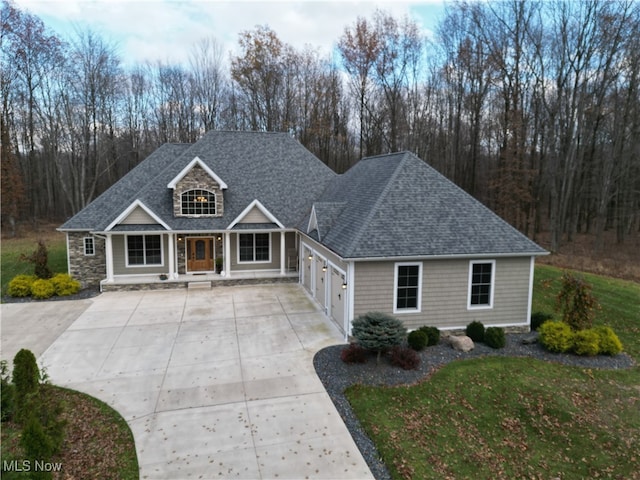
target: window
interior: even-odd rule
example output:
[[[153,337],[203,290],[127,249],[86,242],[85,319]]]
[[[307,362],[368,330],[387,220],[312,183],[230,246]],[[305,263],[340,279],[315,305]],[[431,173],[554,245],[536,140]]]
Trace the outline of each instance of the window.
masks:
[[[468,308],[492,308],[493,304],[493,290],[495,260],[485,262],[471,262],[469,276],[469,295]]]
[[[196,189],[182,193],[181,198],[181,211],[182,215],[216,215],[216,201],[215,194],[206,190]]]
[[[84,237],[83,241],[84,247],[84,255],[87,256],[91,256],[95,255],[95,249],[94,238],[92,237]]]
[[[127,265],[132,266],[162,265],[162,243],[160,235],[131,235],[127,237]]]
[[[239,234],[238,243],[238,257],[240,263],[253,262],[270,262],[270,233],[249,233],[247,234]]]
[[[394,313],[409,312],[420,312],[421,308],[422,263],[396,263],[395,272]]]

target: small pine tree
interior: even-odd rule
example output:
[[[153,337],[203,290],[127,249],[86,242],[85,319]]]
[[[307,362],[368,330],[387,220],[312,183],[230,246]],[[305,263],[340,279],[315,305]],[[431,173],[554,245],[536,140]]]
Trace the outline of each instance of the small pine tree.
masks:
[[[15,401],[17,413],[22,414],[27,409],[27,397],[32,394],[36,393],[39,387],[40,375],[36,360],[34,354],[29,350],[25,349],[21,349],[14,358],[13,363],[13,367],[12,380],[15,387]]]
[[[357,340],[358,344],[364,348],[377,352],[377,363],[379,363],[381,354],[389,349],[402,343],[407,335],[406,329],[400,320],[387,314],[379,312],[369,312],[353,320],[352,334]]]
[[[563,321],[569,325],[574,331],[584,330],[592,327],[596,312],[600,307],[597,301],[591,292],[592,288],[583,278],[574,276],[569,272],[564,272],[562,279],[562,286],[557,298],[557,308],[562,311],[563,317]]]

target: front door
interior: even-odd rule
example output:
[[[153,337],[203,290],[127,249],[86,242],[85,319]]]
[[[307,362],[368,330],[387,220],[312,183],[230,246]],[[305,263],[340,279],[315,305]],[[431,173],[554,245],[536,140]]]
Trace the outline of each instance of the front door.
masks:
[[[214,271],[214,239],[207,237],[192,237],[187,239],[187,269],[189,272],[200,271]]]

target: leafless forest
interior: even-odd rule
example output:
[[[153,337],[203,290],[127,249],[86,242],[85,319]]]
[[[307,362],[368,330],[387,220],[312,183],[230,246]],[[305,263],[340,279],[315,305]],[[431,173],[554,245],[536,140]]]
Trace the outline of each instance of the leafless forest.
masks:
[[[79,31],[72,40],[63,41],[37,18],[2,0],[2,117],[2,220],[5,231],[11,231],[17,222],[36,219],[62,219],[79,210],[164,142],[192,142],[211,129],[288,131],[336,172],[343,172],[364,156],[410,149],[530,237],[546,235],[553,251],[582,232],[591,234],[596,250],[611,236],[621,243],[640,232],[640,3],[632,1],[560,0],[520,0],[449,3],[434,38],[425,38],[412,18],[396,18],[383,11],[345,26],[331,58],[326,58],[311,46],[301,51],[281,41],[277,32],[264,25],[238,34],[239,55],[225,53],[213,35],[192,46],[188,65],[144,64],[123,68],[116,47],[93,31]]]

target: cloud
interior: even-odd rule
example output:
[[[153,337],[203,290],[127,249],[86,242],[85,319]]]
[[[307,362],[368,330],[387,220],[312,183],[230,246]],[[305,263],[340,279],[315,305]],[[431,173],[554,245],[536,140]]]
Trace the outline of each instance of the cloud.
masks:
[[[73,36],[74,28],[91,29],[109,41],[118,44],[121,56],[126,64],[162,61],[182,63],[187,62],[191,49],[201,38],[212,37],[222,44],[224,52],[237,52],[237,39],[240,32],[253,29],[258,25],[267,25],[274,30],[281,40],[299,49],[307,45],[318,49],[324,54],[329,55],[345,27],[354,23],[358,16],[369,18],[378,7],[397,17],[407,14],[424,23],[416,14],[427,7],[441,8],[440,1],[420,2],[389,1],[383,2],[361,1],[240,1],[194,0],[186,1],[162,0],[15,0],[16,5],[37,15],[61,36],[67,38]]]

